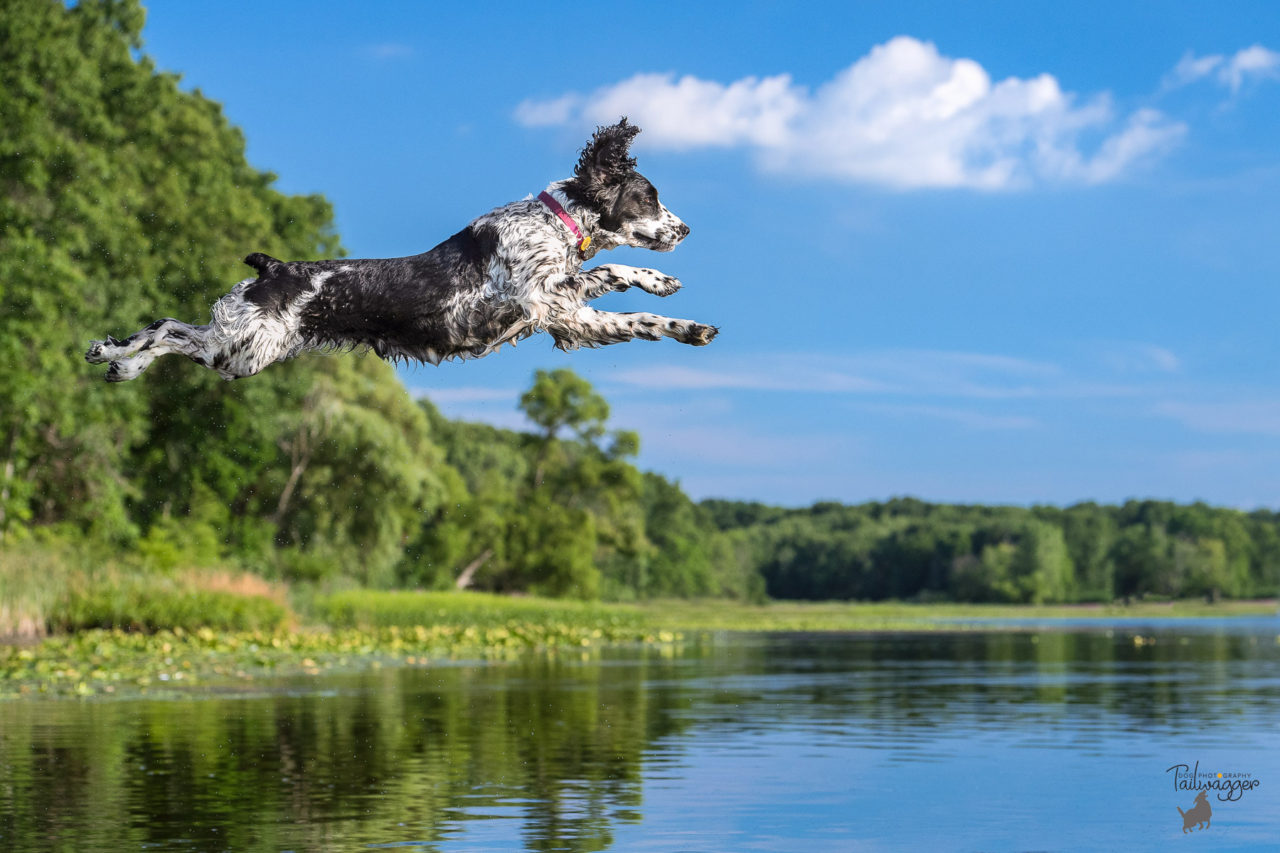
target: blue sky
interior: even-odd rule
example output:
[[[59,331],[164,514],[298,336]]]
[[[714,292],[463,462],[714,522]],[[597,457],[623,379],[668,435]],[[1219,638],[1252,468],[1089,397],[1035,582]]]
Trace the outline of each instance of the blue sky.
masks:
[[[679,480],[689,493],[799,505],[826,498],[853,502],[909,494],[929,500],[1029,504],[1152,497],[1240,506],[1280,507],[1280,384],[1276,375],[1280,264],[1280,17],[1273,2],[1161,3],[471,4],[293,2],[196,4],[150,2],[144,52],[212,99],[246,132],[251,163],[279,174],[283,191],[325,193],[351,256],[398,256],[425,251],[481,213],[566,176],[593,125],[626,113],[644,129],[634,151],[667,205],[693,227],[691,236],[671,255],[618,250],[596,260],[656,267],[682,279],[685,289],[664,301],[637,291],[598,302],[611,310],[648,310],[720,325],[723,334],[709,348],[639,342],[564,355],[540,337],[479,361],[402,370],[405,385],[454,416],[521,427],[516,401],[537,368],[573,367],[610,399],[614,425],[641,432],[641,465]]]

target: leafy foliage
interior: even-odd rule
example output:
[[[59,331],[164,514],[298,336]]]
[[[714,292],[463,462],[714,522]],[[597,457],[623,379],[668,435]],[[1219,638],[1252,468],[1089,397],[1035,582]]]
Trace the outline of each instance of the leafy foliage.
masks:
[[[935,505],[908,498],[855,506],[819,504],[807,509],[787,510],[718,501],[706,503],[719,529],[730,537],[738,559],[746,561],[763,575],[770,597],[810,599],[904,599],[1026,603],[1108,601],[1124,598],[1235,597],[1273,596],[1278,592],[1276,539],[1280,536],[1280,514],[1262,510],[1249,514],[1229,509],[1136,500],[1115,508],[1086,503],[1064,509]]]
[[[197,320],[244,270],[239,259],[253,249],[297,259],[342,255],[325,198],[282,194],[246,160],[244,138],[215,104],[141,55],[142,10],[136,0],[30,1],[8,5],[0,23],[0,314],[0,558],[0,630],[30,633],[87,625],[188,626],[205,614],[228,625],[272,624],[271,607],[201,594],[181,603],[180,572],[231,567],[325,591],[353,587],[481,590],[592,599],[687,597],[1056,602],[1146,597],[1275,595],[1280,589],[1280,516],[1157,502],[1024,508],[932,505],[909,497],[858,506],[822,503],[801,510],[715,499],[695,505],[675,482],[636,470],[639,436],[609,428],[609,404],[587,381],[568,370],[538,371],[519,403],[534,429],[528,433],[448,420],[427,401],[412,402],[388,365],[368,356],[307,357],[234,384],[173,358],[161,361],[139,382],[110,387],[80,357],[88,338],[126,333],[167,314]],[[141,573],[137,582],[95,590],[61,555],[68,548]],[[242,607],[264,607],[259,615],[234,615]]]

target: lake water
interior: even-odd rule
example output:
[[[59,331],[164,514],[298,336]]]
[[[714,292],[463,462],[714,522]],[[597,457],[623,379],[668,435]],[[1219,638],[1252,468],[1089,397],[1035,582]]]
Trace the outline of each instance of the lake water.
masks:
[[[7,850],[617,850],[626,851],[1059,850],[1280,849],[1280,619],[1000,630],[872,635],[718,635],[675,649],[615,649],[505,663],[389,669],[261,683],[248,693],[209,692],[148,699],[14,701],[0,704],[0,849]],[[1259,785],[1227,802],[1212,792],[1209,826],[1185,837],[1177,807],[1191,809],[1196,791],[1176,789],[1173,766],[1197,764],[1203,780],[1246,774]]]

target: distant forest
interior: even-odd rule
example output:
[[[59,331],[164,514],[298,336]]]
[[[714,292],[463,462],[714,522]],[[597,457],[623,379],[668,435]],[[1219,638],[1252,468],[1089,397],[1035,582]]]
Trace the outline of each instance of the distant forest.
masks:
[[[1280,514],[1155,502],[1028,508],[934,505],[907,498],[853,506],[822,502],[804,510],[719,500],[695,503],[672,481],[634,467],[640,437],[608,428],[608,403],[571,370],[539,371],[519,403],[532,425],[526,433],[449,420],[428,401],[413,401],[388,365],[370,356],[307,357],[233,384],[172,358],[157,363],[142,381],[111,387],[81,357],[89,338],[136,329],[159,316],[198,318],[245,272],[240,259],[250,250],[298,260],[343,255],[330,206],[322,196],[288,196],[245,160],[245,140],[216,104],[157,70],[141,51],[142,11],[136,2],[27,0],[0,15],[0,281],[0,549],[71,549],[147,571],[234,566],[299,585],[482,589],[589,598],[698,597],[1055,602],[1150,596],[1272,596],[1280,589]]]

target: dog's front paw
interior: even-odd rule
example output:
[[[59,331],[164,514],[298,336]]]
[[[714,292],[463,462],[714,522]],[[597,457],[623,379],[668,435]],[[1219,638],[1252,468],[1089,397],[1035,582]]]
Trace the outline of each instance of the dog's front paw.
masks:
[[[663,297],[669,296],[681,289],[682,283],[676,278],[654,270],[640,270],[641,274],[635,282],[635,285],[646,292],[656,296]]]
[[[690,325],[685,335],[681,340],[685,343],[695,346],[703,346],[707,345],[717,336],[719,331],[718,327],[696,323]]]
[[[653,281],[649,288],[645,288],[647,292],[660,297],[666,297],[675,293],[681,289],[682,283],[677,279],[671,276],[663,275]]]
[[[91,341],[85,356],[86,361],[93,364],[105,363],[109,359],[104,353],[104,348],[108,345],[106,341]]]

